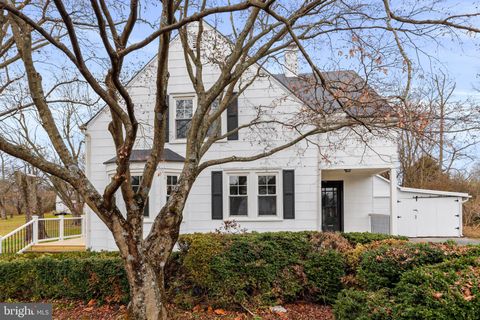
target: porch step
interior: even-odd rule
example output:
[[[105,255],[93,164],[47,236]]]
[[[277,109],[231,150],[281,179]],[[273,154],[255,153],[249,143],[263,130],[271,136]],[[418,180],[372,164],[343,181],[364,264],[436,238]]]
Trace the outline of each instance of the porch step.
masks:
[[[36,244],[30,247],[28,251],[31,252],[67,252],[82,251],[86,251],[85,242],[83,238],[73,238],[75,239],[70,239],[58,241],[54,241],[41,243]]]
[[[47,253],[58,252],[75,252],[86,251],[86,247],[80,245],[76,246],[72,245],[71,246],[59,245],[46,245],[38,244],[40,245],[35,245],[29,248],[28,252],[43,252]]]

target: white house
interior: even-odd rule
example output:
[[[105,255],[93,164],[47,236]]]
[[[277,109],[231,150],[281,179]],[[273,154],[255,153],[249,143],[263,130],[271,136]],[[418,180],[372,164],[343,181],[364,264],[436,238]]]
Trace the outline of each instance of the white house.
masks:
[[[209,168],[200,175],[194,185],[187,202],[180,233],[208,232],[220,227],[224,220],[233,219],[249,231],[299,231],[304,230],[377,231],[414,236],[461,236],[461,203],[469,196],[465,194],[397,188],[396,171],[398,164],[397,145],[395,139],[365,134],[368,139],[368,147],[348,128],[337,133],[314,136],[316,143],[303,142],[267,158],[247,163],[230,163]],[[184,161],[185,141],[182,126],[188,120],[195,108],[196,98],[186,70],[181,44],[179,38],[173,38],[169,56],[169,118],[168,139],[162,161],[157,168],[145,214],[145,233],[149,230],[154,217],[166,201],[170,190],[175,184]],[[305,101],[289,88],[292,83],[301,84],[295,74],[296,60],[286,62],[289,67],[283,75],[273,75],[261,68],[261,75],[240,96],[222,118],[222,131],[251,121],[257,114],[257,106],[276,105],[271,110],[275,116],[287,117],[300,110]],[[106,107],[85,125],[86,145],[86,174],[100,192],[106,186],[115,169],[115,149],[107,128],[111,117]],[[143,133],[130,157],[133,182],[139,181],[151,141],[149,134],[153,120],[155,84],[148,75],[157,67],[154,59],[130,81],[128,87],[135,101]],[[238,135],[214,144],[204,158],[213,159],[230,155],[250,155],[263,150],[267,144],[279,144],[293,133],[286,131],[273,131],[267,136],[260,136],[249,130],[241,130]],[[116,245],[110,232],[96,215],[87,211],[87,247],[96,250],[115,250]],[[207,87],[218,71],[215,67],[205,64],[204,71]],[[356,77],[354,73],[346,71],[326,74],[331,77]],[[418,215],[411,214],[416,210],[424,215],[426,227],[419,227]],[[391,182],[377,176],[384,172],[390,172]],[[437,205],[448,199],[453,205]],[[289,54],[290,59],[295,59],[294,55]],[[435,207],[435,213],[429,209]]]

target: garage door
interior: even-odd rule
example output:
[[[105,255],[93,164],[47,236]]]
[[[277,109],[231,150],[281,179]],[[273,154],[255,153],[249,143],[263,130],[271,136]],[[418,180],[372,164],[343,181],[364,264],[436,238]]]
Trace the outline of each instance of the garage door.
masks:
[[[461,206],[458,198],[450,197],[412,197],[400,199],[398,211],[399,215],[398,224],[398,233],[404,235],[414,237],[456,237],[460,236],[460,231],[459,227],[461,222],[460,215]]]

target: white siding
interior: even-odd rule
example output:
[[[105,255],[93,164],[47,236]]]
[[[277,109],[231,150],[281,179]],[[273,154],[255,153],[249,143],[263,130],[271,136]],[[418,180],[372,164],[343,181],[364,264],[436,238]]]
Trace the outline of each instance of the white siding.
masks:
[[[373,211],[373,180],[372,175],[366,174],[357,174],[353,172],[347,173],[331,172],[325,169],[322,173],[322,181],[343,181],[344,185],[344,232],[363,232],[370,231],[370,220],[369,216]]]
[[[318,193],[319,187],[318,168],[320,160],[318,149],[314,144],[301,143],[271,157],[248,163],[232,163],[207,169],[198,178],[194,185],[186,205],[183,222],[181,228],[182,233],[213,231],[221,225],[221,221],[211,219],[211,170],[272,170],[295,169],[295,220],[276,219],[262,220],[237,219],[243,227],[253,231],[311,230],[319,227]],[[270,76],[257,79],[238,99],[239,111],[239,124],[247,123],[255,117],[257,106],[276,106],[272,109],[276,116],[283,119],[293,117],[300,106],[297,99],[287,96],[288,92]],[[114,147],[107,129],[109,121],[109,112],[104,110],[88,125],[87,138],[87,175],[101,193],[108,181],[107,167],[102,163],[115,156]],[[359,176],[345,176],[345,231],[367,231],[369,227],[368,214],[373,212],[372,177],[367,175]],[[252,155],[288,140],[292,133],[284,130],[275,130],[267,134],[241,130],[239,141],[217,142],[205,156],[205,160],[234,155]],[[138,117],[143,135],[137,142],[136,148],[148,148],[150,144],[150,131],[153,118],[153,109],[155,93],[155,82],[150,73],[157,68],[154,59],[129,85],[136,105],[140,110]],[[396,158],[396,146],[381,140],[374,143],[383,152],[366,151],[359,141],[347,143],[345,149],[334,151],[330,162],[340,166],[391,167]],[[175,94],[188,94],[194,91],[187,75],[181,47],[178,40],[174,40],[170,49],[169,62],[170,77],[168,91],[171,96]],[[114,250],[116,246],[112,236],[100,219],[89,211],[88,228],[88,246],[95,250]],[[165,197],[162,176],[156,175],[152,188],[150,213],[158,212],[162,203],[161,197]],[[185,144],[175,142],[172,123],[170,124],[170,142],[165,146],[181,155],[185,155]],[[205,86],[210,86],[218,71],[205,64],[204,69]],[[178,164],[160,164],[159,174],[165,169],[178,168]],[[147,220],[145,230],[146,234],[151,224]],[[173,113],[169,118],[173,121]],[[326,139],[323,135],[318,139]],[[379,154],[386,155],[382,159]]]

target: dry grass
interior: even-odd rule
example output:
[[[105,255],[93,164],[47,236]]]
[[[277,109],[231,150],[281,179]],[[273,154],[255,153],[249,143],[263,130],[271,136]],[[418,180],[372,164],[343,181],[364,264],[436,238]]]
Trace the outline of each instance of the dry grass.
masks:
[[[10,232],[22,225],[25,224],[25,215],[14,215],[12,219],[9,216],[7,220],[0,219],[0,236],[5,235]],[[45,218],[53,218],[55,217],[52,212],[47,214],[45,214]]]
[[[465,237],[472,238],[480,238],[480,226],[464,226],[463,229],[463,234]]]

